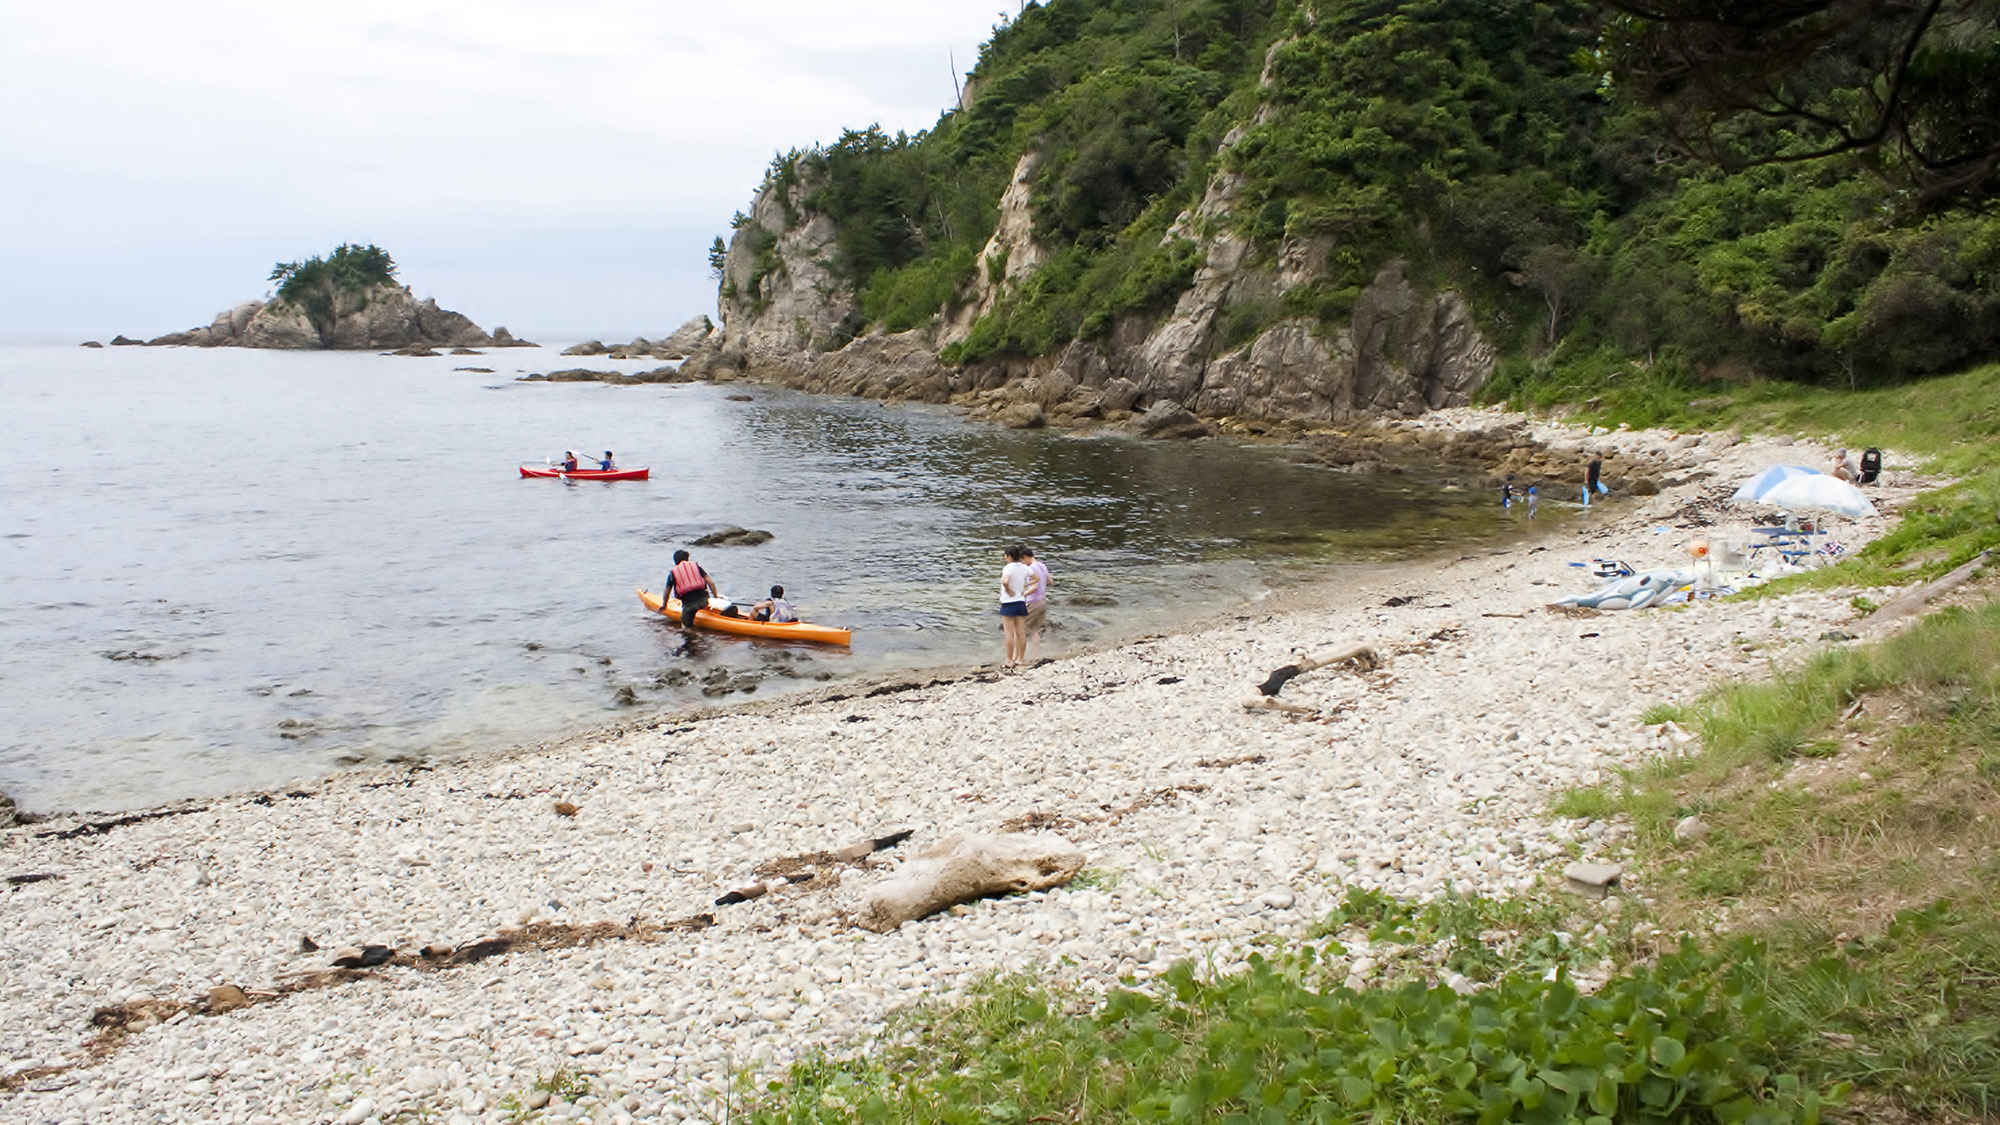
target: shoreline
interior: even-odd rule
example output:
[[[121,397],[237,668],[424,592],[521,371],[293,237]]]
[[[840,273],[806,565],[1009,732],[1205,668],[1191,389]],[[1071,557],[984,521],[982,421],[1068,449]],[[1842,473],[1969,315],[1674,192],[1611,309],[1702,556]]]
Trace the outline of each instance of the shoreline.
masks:
[[[856,1043],[909,1002],[954,996],[989,972],[1027,970],[1095,986],[1154,976],[1184,956],[1236,965],[1259,934],[1299,937],[1352,886],[1421,899],[1445,892],[1505,896],[1548,883],[1570,857],[1617,859],[1617,829],[1546,816],[1552,794],[1679,746],[1677,732],[1640,722],[1647,709],[1809,651],[1856,616],[1845,590],[1577,617],[1542,607],[1596,584],[1569,563],[1600,555],[1646,567],[1680,565],[1695,534],[1676,514],[1733,517],[1701,505],[1773,459],[1823,464],[1823,449],[1761,441],[1685,447],[1689,479],[1459,558],[1436,557],[1300,585],[1200,621],[1003,676],[982,667],[918,672],[685,714],[658,714],[470,757],[338,774],[286,793],[238,793],[86,835],[89,815],[61,814],[6,831],[9,875],[13,907],[0,929],[6,1000],[0,1079],[24,1120],[368,1121],[423,1110],[443,1120],[504,1121],[506,1097],[567,1066],[592,1074],[594,1121],[685,1118],[739,1068],[784,1064],[813,1046]],[[963,906],[878,936],[847,920],[859,893],[950,832],[1050,829],[1085,850],[1086,874],[1066,888]],[[1295,679],[1281,698],[1318,708],[1311,719],[1241,709],[1251,685],[1300,655],[1368,643],[1383,657],[1374,672],[1325,668]],[[817,879],[728,906],[715,899],[785,862],[817,862]],[[333,973],[334,951],[373,944],[397,951],[388,965]],[[1667,434],[1597,434],[1530,420],[1532,426],[1594,443],[1668,444]],[[831,862],[833,849],[910,829],[909,842],[850,862]],[[1438,423],[1483,426],[1519,416],[1467,410]],[[1883,532],[1885,518],[1842,528],[1852,547]],[[1903,474],[1876,498],[1900,503],[1918,488]],[[1347,956],[1358,980],[1372,969],[1364,945]],[[506,953],[465,955],[511,933]]]

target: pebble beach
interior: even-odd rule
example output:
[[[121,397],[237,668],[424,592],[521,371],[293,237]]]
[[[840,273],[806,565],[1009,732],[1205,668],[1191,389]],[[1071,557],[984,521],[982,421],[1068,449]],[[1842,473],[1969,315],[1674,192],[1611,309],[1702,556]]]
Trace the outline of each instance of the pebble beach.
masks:
[[[1193,956],[1227,969],[1262,935],[1301,936],[1353,886],[1420,900],[1447,893],[1507,897],[1560,884],[1571,861],[1621,862],[1619,827],[1552,816],[1553,796],[1688,744],[1679,727],[1644,722],[1648,710],[1804,658],[1857,620],[1851,588],[1624,612],[1556,612],[1549,603],[1600,584],[1575,563],[1615,557],[1641,570],[1685,565],[1695,540],[1748,537],[1755,511],[1723,502],[1739,482],[1774,463],[1825,467],[1831,451],[1800,440],[1582,430],[1489,409],[1426,415],[1424,427],[1528,426],[1555,449],[1635,451],[1670,466],[1655,496],[1615,495],[1584,512],[1545,490],[1539,519],[1507,543],[1288,590],[1163,635],[1075,653],[1008,675],[993,667],[956,669],[584,732],[555,743],[333,777],[129,814],[63,814],[4,830],[0,869],[10,879],[0,938],[0,1117],[19,1122],[504,1122],[531,1108],[548,1120],[699,1121],[736,1073],[777,1069],[808,1050],[864,1044],[897,1008],[952,997],[995,972],[1027,971],[1092,987],[1148,979]],[[879,935],[853,924],[856,899],[927,845],[956,832],[1053,832],[1085,852],[1085,872],[1064,888],[977,901]],[[1375,650],[1374,668],[1334,665],[1297,676],[1280,694],[1312,715],[1245,709],[1260,680],[1299,658],[1356,644]],[[1883,515],[1838,523],[1849,550],[1886,531],[1897,507],[1927,484],[1895,468],[1870,494]],[[586,1076],[589,1092],[572,1101],[531,1087],[560,1071]],[[1373,968],[1365,943],[1349,947],[1351,981],[1366,982]],[[716,900],[756,882],[769,892],[723,906]],[[1646,893],[1628,872],[1621,894]]]

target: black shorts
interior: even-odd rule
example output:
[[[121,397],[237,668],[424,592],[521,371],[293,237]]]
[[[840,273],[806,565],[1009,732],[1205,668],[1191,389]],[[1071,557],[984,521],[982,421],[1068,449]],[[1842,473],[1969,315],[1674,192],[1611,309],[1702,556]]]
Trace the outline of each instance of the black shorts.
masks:
[[[1000,614],[1004,617],[1025,617],[1027,613],[1027,607],[1025,602],[1017,601],[1008,601],[1000,603]]]

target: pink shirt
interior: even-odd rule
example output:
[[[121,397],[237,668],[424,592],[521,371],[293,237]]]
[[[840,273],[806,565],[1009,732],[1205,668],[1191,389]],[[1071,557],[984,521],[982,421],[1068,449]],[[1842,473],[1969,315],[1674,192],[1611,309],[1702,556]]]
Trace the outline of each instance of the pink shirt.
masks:
[[[1050,581],[1049,569],[1038,558],[1029,564],[1030,569],[1038,581],[1036,588],[1026,599],[1029,604],[1034,604],[1046,600]]]

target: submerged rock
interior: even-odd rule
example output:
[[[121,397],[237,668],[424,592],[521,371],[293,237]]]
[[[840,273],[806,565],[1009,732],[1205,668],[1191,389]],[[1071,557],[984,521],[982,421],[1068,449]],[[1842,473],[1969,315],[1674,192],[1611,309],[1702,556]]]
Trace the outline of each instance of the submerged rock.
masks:
[[[754,546],[767,542],[774,538],[774,534],[766,530],[749,529],[738,526],[732,526],[705,535],[693,541],[693,546]]]

